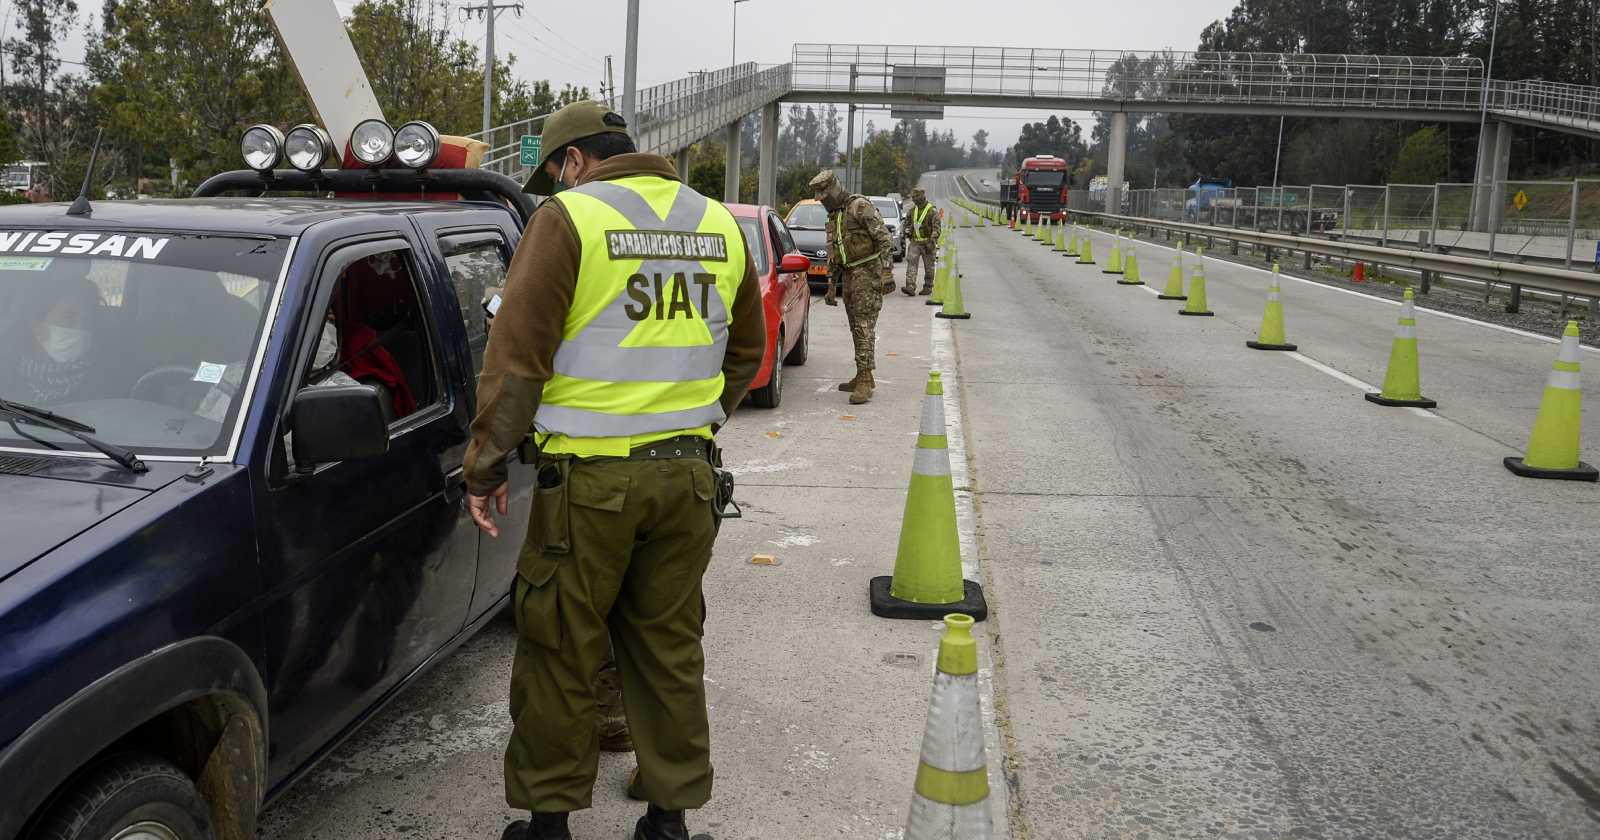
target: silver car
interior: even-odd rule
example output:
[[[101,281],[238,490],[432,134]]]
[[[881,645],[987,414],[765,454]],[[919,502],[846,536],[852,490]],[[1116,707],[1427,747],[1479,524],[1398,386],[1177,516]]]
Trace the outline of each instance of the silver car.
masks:
[[[900,203],[890,196],[868,196],[869,199],[879,211],[891,237],[893,258],[896,262],[903,260],[905,253],[905,241],[906,232]]]

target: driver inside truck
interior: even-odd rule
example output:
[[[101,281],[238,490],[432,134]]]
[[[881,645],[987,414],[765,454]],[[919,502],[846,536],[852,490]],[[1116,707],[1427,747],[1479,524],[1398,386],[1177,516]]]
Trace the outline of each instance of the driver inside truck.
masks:
[[[9,313],[0,322],[0,397],[32,404],[56,404],[77,400],[94,391],[95,334],[101,303],[98,287],[85,276],[54,282],[30,282],[15,288],[19,299],[8,304]]]

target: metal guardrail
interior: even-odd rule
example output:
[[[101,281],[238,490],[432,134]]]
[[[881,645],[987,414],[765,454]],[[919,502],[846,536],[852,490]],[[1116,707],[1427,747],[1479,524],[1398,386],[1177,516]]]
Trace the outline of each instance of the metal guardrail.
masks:
[[[1236,228],[1188,223],[1113,214],[1068,208],[1067,214],[1133,228],[1146,228],[1289,252],[1298,252],[1410,269],[1489,283],[1495,283],[1600,299],[1600,276],[1559,268],[1372,245],[1355,242],[1263,232],[1248,228]],[[997,201],[977,196],[962,176],[956,179],[970,200],[997,206]]]

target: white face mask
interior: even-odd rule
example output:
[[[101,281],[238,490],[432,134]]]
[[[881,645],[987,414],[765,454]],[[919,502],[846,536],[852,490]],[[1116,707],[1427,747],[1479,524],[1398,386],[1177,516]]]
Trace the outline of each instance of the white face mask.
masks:
[[[320,335],[317,348],[314,355],[313,368],[318,370],[327,368],[335,362],[338,351],[337,330],[333,323],[325,322]]]
[[[50,324],[46,326],[45,335],[41,341],[42,348],[51,359],[60,364],[76,362],[84,356],[88,343],[88,331]]]

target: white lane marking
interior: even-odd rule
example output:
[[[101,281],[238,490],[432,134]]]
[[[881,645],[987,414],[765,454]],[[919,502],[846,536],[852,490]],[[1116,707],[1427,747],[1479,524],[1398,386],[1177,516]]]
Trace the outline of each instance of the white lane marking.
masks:
[[[1382,389],[1296,351],[1283,353],[1288,357],[1296,360],[1318,371],[1367,393],[1380,393]],[[1406,407],[1407,411],[1420,416],[1438,419],[1438,415],[1428,410],[1416,407]]]
[[[963,578],[981,581],[975,532],[975,509],[969,475],[959,391],[959,381],[952,340],[955,321],[937,318],[929,314],[932,367],[940,371],[943,385],[947,428],[947,449],[955,495],[958,531],[961,549]],[[978,676],[985,733],[984,737],[990,785],[990,797],[987,803],[995,838],[1010,838],[1009,805],[1002,769],[1006,763],[999,731],[995,700],[993,654],[989,633],[979,633],[980,665]],[[989,621],[996,620],[991,610]]]
[[[1483,321],[1452,313],[1416,306],[1415,311],[1522,337],[1531,338],[1547,343],[1559,344],[1559,338]],[[1280,273],[1281,278],[1323,290],[1341,293],[1398,307],[1402,302]],[[1245,269],[1269,275],[1273,273],[1268,269],[1216,259],[1218,262],[1233,268]],[[1171,251],[1177,251],[1174,247],[1163,245],[1152,241],[1145,244]],[[1581,345],[1585,351],[1600,354],[1600,348],[1585,345]]]

